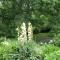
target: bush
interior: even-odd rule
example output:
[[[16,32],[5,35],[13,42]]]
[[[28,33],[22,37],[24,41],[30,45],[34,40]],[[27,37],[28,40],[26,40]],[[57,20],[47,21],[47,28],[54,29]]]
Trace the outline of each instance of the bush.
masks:
[[[20,49],[20,60],[42,60],[43,55],[42,57],[41,52],[41,51],[38,44],[37,44],[33,42],[26,44],[22,47]]]
[[[54,45],[59,46],[60,46],[60,34],[55,34],[53,41],[54,39]]]
[[[11,41],[13,42],[9,41],[3,41],[5,42],[1,42],[0,47],[0,60],[5,60],[3,59],[8,60],[10,60],[15,59],[18,53],[17,48],[18,50],[18,45],[15,40],[15,42]],[[7,45],[7,43],[8,43],[8,44]],[[15,56],[15,54],[16,54],[16,55]]]
[[[42,51],[43,56],[44,55],[47,54],[47,55],[54,52],[54,51],[58,51],[60,48],[55,46],[52,44],[46,44],[40,47]]]
[[[14,40],[10,41],[12,40],[8,41],[5,41],[5,44],[2,44],[1,42],[0,47],[0,60],[5,60],[3,59],[8,60],[18,60],[16,59],[23,60],[50,60],[48,59],[52,60],[52,57],[54,58],[56,56],[54,55],[55,53],[57,58],[57,56],[58,54],[60,57],[59,53],[60,55],[60,53],[57,52],[60,51],[60,48],[56,46],[55,46],[52,44],[45,44],[41,46],[33,41],[31,42],[27,42],[29,43],[24,44],[24,46],[22,46],[18,45],[18,42],[16,40],[12,41]],[[7,46],[6,43],[6,42],[8,42]],[[50,55],[52,54],[52,55],[51,57]],[[59,60],[59,57],[58,58]],[[56,59],[56,58],[55,58],[55,59]]]
[[[12,60],[18,59],[23,60],[42,60],[41,49],[40,51],[39,45],[33,42],[25,44],[24,46],[19,46],[18,43],[16,45],[16,41],[12,43],[13,42],[8,41],[10,42],[6,41],[10,44],[7,45],[3,44],[0,45],[0,55],[1,59],[0,60],[5,60],[3,59],[9,60],[7,59]]]
[[[54,52],[47,55],[46,56],[44,60],[60,60],[60,50],[56,51],[54,51]]]

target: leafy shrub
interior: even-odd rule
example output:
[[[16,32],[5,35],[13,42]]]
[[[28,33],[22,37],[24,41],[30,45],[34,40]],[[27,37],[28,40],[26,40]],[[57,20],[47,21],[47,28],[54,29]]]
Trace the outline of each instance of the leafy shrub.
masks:
[[[32,42],[28,42],[28,43],[24,44],[24,46],[18,45],[18,42],[15,40],[13,41],[13,40],[12,41],[7,41],[8,42],[8,45],[6,45],[6,41],[5,44],[3,44],[2,43],[0,44],[0,60],[4,60],[5,59],[5,60],[16,60],[19,59],[19,60],[49,60],[49,59],[52,60],[52,58],[54,58],[55,56],[54,54],[56,54],[56,57],[57,57],[58,54],[60,56],[59,54],[60,54],[60,53],[57,52],[60,51],[60,48],[56,46],[54,46],[54,44],[45,44],[41,46],[33,41]],[[52,54],[52,56],[50,56]],[[52,56],[54,56],[52,57]],[[59,59],[59,57],[58,58]],[[56,59],[56,58],[55,58]]]
[[[42,51],[42,54],[44,56],[44,60],[53,60],[54,58],[52,58],[53,55],[55,57],[55,55],[53,53],[60,50],[60,48],[56,46],[54,46],[54,44],[46,44],[40,47]],[[52,53],[52,55],[50,56],[50,54]],[[55,60],[57,59],[55,58]],[[59,53],[60,54],[60,53]],[[57,57],[57,56],[56,57]],[[59,59],[59,58],[58,59]]]
[[[40,47],[42,51],[42,53],[43,55],[53,53],[54,51],[58,51],[60,48],[55,46],[52,44],[44,44],[44,45]]]
[[[15,42],[14,41],[11,42],[11,41],[4,41],[4,42],[1,42],[1,44],[0,44],[0,60],[4,60],[5,59],[5,60],[12,60],[13,58],[15,59],[16,58],[16,55],[14,55],[18,53],[17,48],[18,48],[18,45],[15,40]],[[8,44],[7,44],[8,43]],[[15,56],[15,57],[14,57]]]
[[[60,46],[60,34],[55,34],[53,41],[54,39],[54,45],[59,46]]]
[[[47,55],[46,56],[44,60],[60,60],[60,50],[56,51],[54,51],[54,52]]]
[[[42,60],[43,55],[42,57],[41,52],[41,51],[38,44],[34,43],[35,42],[28,43],[23,46],[19,46],[17,42],[16,44],[16,41],[12,43],[12,42],[9,41],[8,43],[10,44],[8,45],[1,44],[0,47],[0,54],[1,60],[5,59],[8,60],[8,59],[13,60],[17,59],[24,60]]]
[[[28,43],[24,45],[24,46],[20,48],[20,60],[42,60],[43,55],[42,57],[41,52],[41,51],[38,44],[37,44],[33,42],[29,43]]]

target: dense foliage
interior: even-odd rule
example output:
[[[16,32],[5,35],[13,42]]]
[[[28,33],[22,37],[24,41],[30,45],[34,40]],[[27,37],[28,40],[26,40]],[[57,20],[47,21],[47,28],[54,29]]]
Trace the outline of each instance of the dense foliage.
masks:
[[[0,0],[0,60],[60,60],[60,0]],[[19,27],[19,29],[24,21],[24,25],[25,23],[27,28],[23,31],[25,32],[20,31],[22,30],[20,28],[19,32],[20,33],[19,36],[22,33],[27,32],[28,26],[28,22],[31,22],[33,27],[33,42],[32,39],[29,43],[27,40],[27,44],[26,42],[22,47],[20,44],[20,40],[18,43],[17,39],[18,41],[18,37],[20,39],[17,35],[18,35],[17,32],[16,28]],[[26,40],[26,38],[23,39]],[[28,36],[28,33],[27,34]],[[26,30],[26,32],[25,31]]]
[[[60,26],[59,28],[60,24],[60,1],[58,0],[1,0],[0,3],[0,18],[1,22],[0,20],[1,25],[0,23],[1,29],[0,27],[1,31],[0,29],[0,35],[15,36],[16,35],[15,31],[16,32],[15,30],[16,26],[20,25],[21,23],[21,22],[25,21],[27,25],[28,20],[29,21],[32,23],[34,30],[34,34],[42,33],[45,32],[43,33],[48,32],[49,32],[53,33],[51,32],[55,33],[60,32]]]
[[[54,60],[52,59],[57,60],[55,59],[59,60],[60,58],[60,48],[56,46],[55,46],[52,44],[47,44],[49,45],[45,44],[41,46],[40,45],[35,43],[34,41],[26,44],[24,46],[20,46],[17,41],[13,40],[11,43],[11,40],[5,41],[6,43],[6,44],[4,43],[0,43],[0,59],[2,60],[6,59],[4,60],[18,60],[16,59],[25,60]],[[13,42],[13,43],[12,44],[12,42]],[[9,44],[7,44],[7,43],[8,43]]]

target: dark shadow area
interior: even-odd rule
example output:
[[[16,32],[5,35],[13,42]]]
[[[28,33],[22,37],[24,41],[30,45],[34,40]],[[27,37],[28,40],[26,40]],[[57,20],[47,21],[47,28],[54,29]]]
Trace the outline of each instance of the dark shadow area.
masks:
[[[51,30],[51,28],[47,27],[46,28],[42,28],[40,29],[36,28],[33,30],[33,34],[45,33],[49,33]]]

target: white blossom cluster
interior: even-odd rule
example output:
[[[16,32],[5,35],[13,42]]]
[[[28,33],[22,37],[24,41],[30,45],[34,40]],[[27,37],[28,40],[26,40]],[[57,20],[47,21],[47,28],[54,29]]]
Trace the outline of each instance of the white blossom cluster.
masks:
[[[24,22],[23,22],[21,26],[21,32],[20,31],[19,27],[18,29],[17,27],[18,35],[18,42],[22,45],[27,41],[26,30],[26,26]]]
[[[32,26],[32,25],[29,21],[28,26],[28,38],[30,42],[33,38],[33,34],[32,29],[33,31]]]
[[[27,38],[26,27],[25,23],[23,22],[22,26],[21,27],[22,30],[21,33],[20,37],[21,43],[25,44],[23,43],[27,42]]]
[[[21,32],[18,27],[17,29],[18,33],[18,42],[22,45],[25,43],[27,43],[27,37],[28,39],[28,41],[31,41],[33,37],[32,26],[30,22],[28,23],[28,38],[27,36],[26,26],[27,25],[23,22],[21,26]]]

